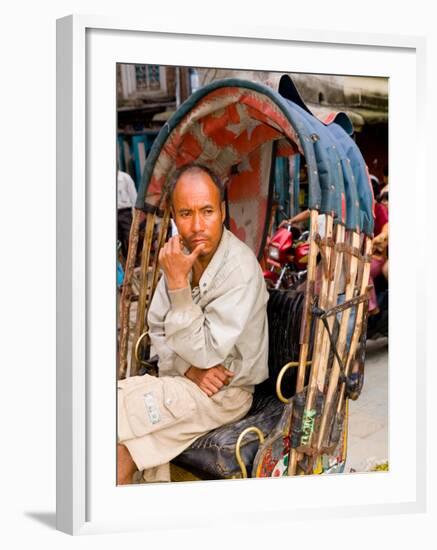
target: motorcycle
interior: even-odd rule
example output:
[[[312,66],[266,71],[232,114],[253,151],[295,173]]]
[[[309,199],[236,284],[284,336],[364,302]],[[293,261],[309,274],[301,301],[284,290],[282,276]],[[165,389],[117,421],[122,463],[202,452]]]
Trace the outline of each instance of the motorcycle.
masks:
[[[308,241],[309,231],[302,232],[296,227],[289,223],[282,226],[280,225],[270,239],[268,239],[265,251],[265,261],[270,266],[269,269],[262,271],[268,288],[279,289],[295,289],[306,278],[309,250],[309,243]],[[279,210],[285,217],[283,209],[280,205]]]

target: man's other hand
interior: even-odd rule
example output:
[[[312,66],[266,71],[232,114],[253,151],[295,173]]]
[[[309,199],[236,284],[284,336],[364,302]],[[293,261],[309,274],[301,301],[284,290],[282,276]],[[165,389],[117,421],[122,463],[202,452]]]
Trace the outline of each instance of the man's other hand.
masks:
[[[207,369],[202,369],[192,366],[184,373],[186,377],[199,386],[199,388],[203,391],[210,397],[219,391],[223,386],[228,384],[230,379],[235,374],[220,364]]]

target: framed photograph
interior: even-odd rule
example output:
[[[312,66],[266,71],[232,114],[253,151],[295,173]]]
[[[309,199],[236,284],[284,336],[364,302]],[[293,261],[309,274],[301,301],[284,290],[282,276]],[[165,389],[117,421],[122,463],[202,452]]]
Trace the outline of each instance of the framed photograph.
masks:
[[[131,21],[74,15],[57,21],[57,430],[57,528],[70,534],[220,525],[225,521],[246,522],[264,518],[275,520],[420,512],[425,510],[426,493],[425,446],[425,364],[423,289],[416,283],[414,271],[404,269],[405,250],[417,250],[415,261],[421,262],[425,254],[417,245],[414,233],[404,231],[405,217],[416,216],[415,201],[424,191],[423,158],[419,144],[424,117],[420,98],[424,85],[424,39],[417,37],[328,33],[318,37],[306,30],[238,29],[232,32],[216,28],[161,28],[153,24],[146,28]],[[387,389],[378,388],[384,420],[384,442],[386,471],[368,471],[362,462],[338,475],[294,475],[257,479],[182,478],[179,483],[151,483],[117,484],[117,380],[120,376],[120,298],[116,266],[126,277],[129,245],[128,233],[119,228],[121,206],[127,215],[134,203],[120,202],[118,172],[127,174],[141,197],[144,165],[157,148],[159,129],[173,130],[170,116],[197,90],[226,78],[256,82],[256,94],[277,92],[281,75],[292,75],[313,114],[327,123],[331,111],[346,111],[357,133],[356,142],[366,153],[366,164],[383,191],[386,174],[395,182],[390,197],[390,293],[388,362],[385,366]],[[299,168],[287,163],[287,219],[310,206],[308,195],[290,192],[290,174]],[[265,248],[267,233],[260,231],[247,240],[258,258]],[[124,370],[130,370],[141,330],[127,345]],[[238,213],[235,208],[228,216],[231,230],[238,235]],[[378,93],[364,97],[365,83],[377,81]],[[341,82],[343,101],[329,99]],[[355,101],[345,104],[344,87]],[[374,125],[369,132],[359,132],[371,120]],[[154,418],[153,403],[146,404],[150,413]],[[142,302],[140,292],[132,311]],[[261,124],[261,114],[250,130]],[[362,432],[360,442],[365,445],[366,433]]]

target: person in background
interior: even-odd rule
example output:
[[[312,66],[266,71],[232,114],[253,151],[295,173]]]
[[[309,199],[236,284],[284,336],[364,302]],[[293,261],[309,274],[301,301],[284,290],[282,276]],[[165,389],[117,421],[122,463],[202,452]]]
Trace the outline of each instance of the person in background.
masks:
[[[117,172],[117,238],[121,244],[121,250],[124,258],[127,257],[129,238],[130,229],[132,222],[132,211],[136,201],[137,193],[135,185],[133,180],[129,174],[118,169]]]
[[[287,225],[295,226],[302,230],[302,225],[310,219],[310,215],[311,213],[309,209],[307,209],[300,212],[291,218],[283,221],[279,224],[279,227],[284,227]],[[325,214],[318,214],[318,231],[322,238],[325,234],[326,218]]]
[[[378,179],[374,176],[370,176],[375,201],[374,208],[374,234],[370,275],[371,284],[381,273],[388,281],[388,230],[389,226],[388,221],[388,179],[386,176],[387,172],[385,168],[384,175],[385,173],[384,181],[386,185],[382,190]],[[379,311],[376,299],[376,293],[372,286],[369,302],[369,313],[372,314]]]
[[[385,193],[389,194],[388,193],[389,189],[388,167],[389,166],[385,166],[383,170],[383,185],[381,189],[380,190],[380,195],[379,193],[380,200],[382,199],[382,195]]]

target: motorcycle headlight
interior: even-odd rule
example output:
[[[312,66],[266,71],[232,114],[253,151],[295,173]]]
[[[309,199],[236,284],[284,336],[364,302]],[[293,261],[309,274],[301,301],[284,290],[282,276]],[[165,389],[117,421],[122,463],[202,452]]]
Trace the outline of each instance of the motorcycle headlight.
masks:
[[[269,257],[277,261],[279,260],[279,249],[273,246],[269,246],[268,251]]]

